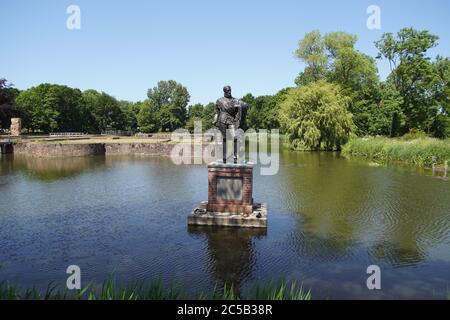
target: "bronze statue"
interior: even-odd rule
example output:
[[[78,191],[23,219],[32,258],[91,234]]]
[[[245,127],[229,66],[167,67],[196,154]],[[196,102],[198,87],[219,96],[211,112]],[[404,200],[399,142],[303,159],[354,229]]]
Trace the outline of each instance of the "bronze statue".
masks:
[[[245,120],[248,104],[236,98],[232,97],[230,85],[223,88],[224,96],[216,101],[216,109],[215,126],[221,131],[223,142],[223,163],[226,163],[226,147],[227,129],[233,138],[234,150],[234,163],[237,164],[237,141],[236,130],[245,128]]]

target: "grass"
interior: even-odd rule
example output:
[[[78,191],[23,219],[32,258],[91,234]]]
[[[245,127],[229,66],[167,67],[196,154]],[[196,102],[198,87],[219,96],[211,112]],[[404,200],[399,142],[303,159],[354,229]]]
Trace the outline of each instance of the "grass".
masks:
[[[414,139],[400,138],[371,137],[369,138],[353,138],[343,147],[342,154],[347,157],[354,157],[365,158],[374,162],[379,163],[399,162],[421,166],[431,166],[433,156],[436,156],[436,165],[443,165],[445,161],[449,161],[450,166],[450,139],[442,140],[432,138],[424,137]]]
[[[177,286],[173,284],[165,287],[162,280],[153,281],[147,284],[143,282],[139,282],[125,286],[119,286],[114,278],[112,277],[107,280],[98,288],[90,284],[80,290],[71,291],[65,290],[58,290],[51,283],[45,292],[41,292],[35,289],[22,289],[7,282],[0,282],[0,300],[175,300],[186,299],[203,300],[207,299],[218,300],[244,300],[248,299],[263,300],[311,300],[312,296],[310,290],[306,290],[303,285],[299,286],[294,282],[289,285],[283,281],[276,283],[271,282],[264,285],[258,284],[245,295],[239,296],[232,286],[225,285],[223,289],[214,288],[208,293],[202,292],[196,295],[187,294]]]

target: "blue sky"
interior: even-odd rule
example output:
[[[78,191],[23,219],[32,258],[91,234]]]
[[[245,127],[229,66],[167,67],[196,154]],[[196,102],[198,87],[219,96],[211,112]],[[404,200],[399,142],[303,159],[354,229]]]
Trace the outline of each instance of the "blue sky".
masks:
[[[22,90],[44,82],[64,84],[82,89],[94,89],[107,92],[117,98],[135,101],[145,99],[147,90],[161,80],[176,80],[187,87],[191,95],[191,103],[215,101],[220,95],[224,83],[233,86],[233,94],[239,98],[249,91],[255,95],[272,94],[285,87],[292,86],[296,75],[305,67],[292,56],[299,40],[307,32],[317,29],[324,33],[334,31],[345,31],[358,35],[358,49],[372,56],[377,55],[373,43],[384,32],[395,32],[406,26],[429,30],[440,37],[440,45],[431,53],[450,57],[450,0],[410,1],[348,0],[334,1],[317,0],[313,1],[233,1],[207,1],[69,0],[0,0],[0,75]],[[73,3],[81,8],[81,30],[70,31],[66,27],[66,8]],[[366,8],[374,3],[381,8],[381,30],[368,30]],[[379,67],[381,76],[385,77],[388,72],[388,64],[380,62]]]

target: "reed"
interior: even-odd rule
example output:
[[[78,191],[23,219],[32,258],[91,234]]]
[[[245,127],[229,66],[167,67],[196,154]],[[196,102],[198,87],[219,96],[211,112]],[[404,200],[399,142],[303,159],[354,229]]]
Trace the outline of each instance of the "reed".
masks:
[[[450,139],[442,140],[432,138],[424,137],[412,139],[377,137],[371,137],[369,138],[353,138],[343,147],[342,154],[347,157],[354,157],[365,158],[374,162],[380,163],[399,162],[421,166],[431,166],[433,162],[433,157],[435,157],[435,164],[443,166],[446,160],[450,160]]]
[[[298,285],[294,282],[289,285],[284,281],[274,282],[270,282],[266,284],[258,284],[243,295],[239,295],[233,286],[225,284],[222,289],[215,287],[209,292],[202,292],[199,294],[188,294],[179,286],[173,283],[166,287],[161,279],[147,283],[143,281],[124,286],[119,285],[113,276],[103,282],[101,286],[97,288],[93,285],[89,284],[82,289],[74,291],[62,290],[58,290],[51,283],[43,293],[34,288],[30,289],[22,289],[7,282],[0,282],[0,300],[175,300],[186,299],[203,300],[207,299],[220,300],[312,300],[311,290],[306,290],[302,285]]]

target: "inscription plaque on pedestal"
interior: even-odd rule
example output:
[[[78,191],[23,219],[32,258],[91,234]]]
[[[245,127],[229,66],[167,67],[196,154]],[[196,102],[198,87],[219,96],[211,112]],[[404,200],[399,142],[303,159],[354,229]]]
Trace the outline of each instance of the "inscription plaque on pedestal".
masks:
[[[226,201],[231,200],[238,201],[242,201],[242,186],[243,182],[242,178],[235,178],[217,177],[217,199],[221,201]]]

